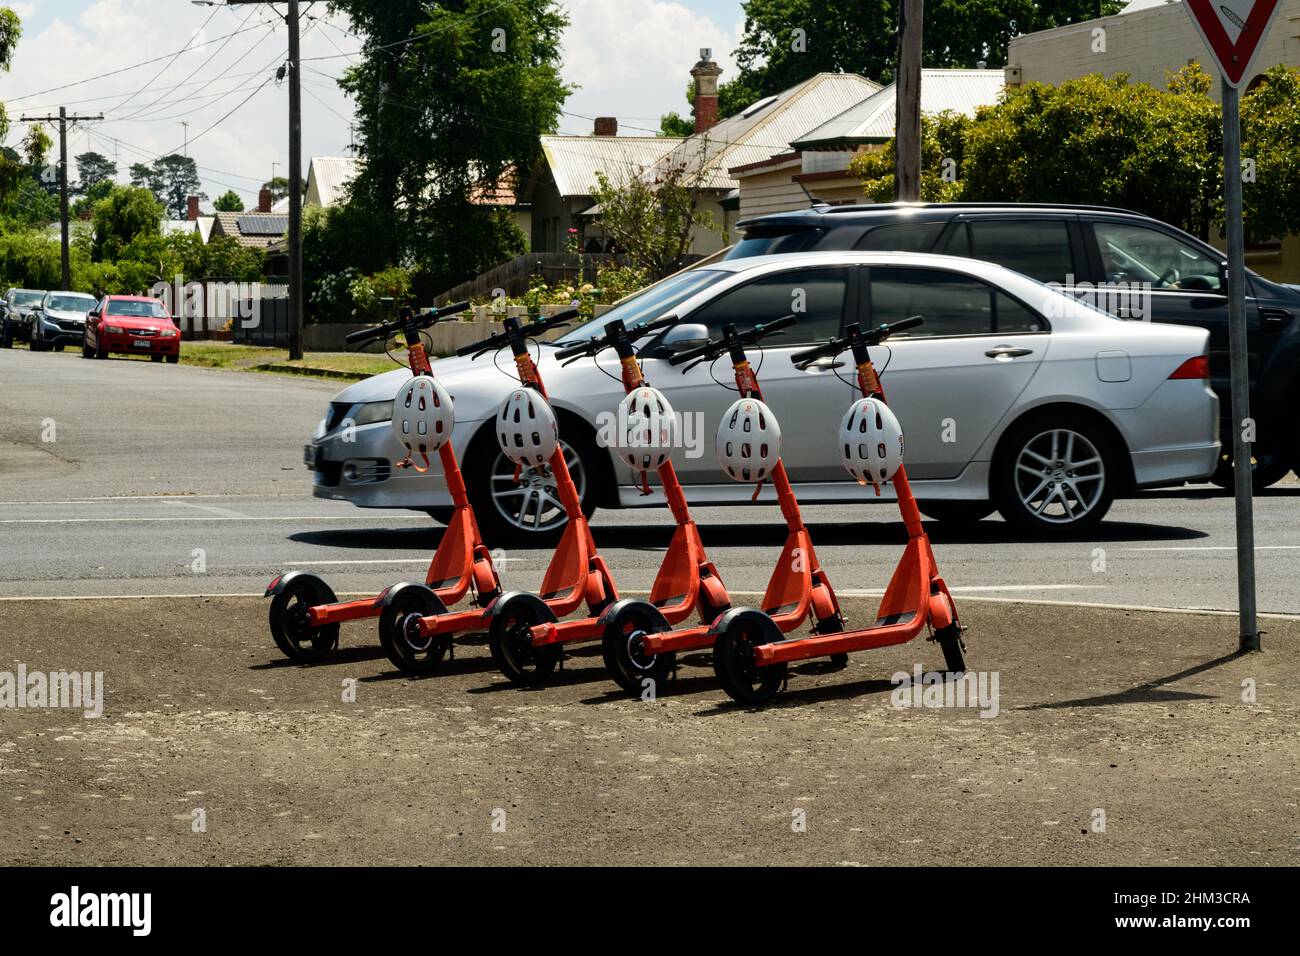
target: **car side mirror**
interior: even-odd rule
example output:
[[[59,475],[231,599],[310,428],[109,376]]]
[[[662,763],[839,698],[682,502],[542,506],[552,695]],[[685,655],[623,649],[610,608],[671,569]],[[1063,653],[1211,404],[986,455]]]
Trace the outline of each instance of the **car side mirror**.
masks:
[[[675,353],[704,344],[710,338],[706,325],[695,323],[675,324],[664,333],[659,345],[668,353]]]
[[[91,320],[98,320],[100,317],[100,312],[97,310],[93,310],[87,313],[87,318]]]

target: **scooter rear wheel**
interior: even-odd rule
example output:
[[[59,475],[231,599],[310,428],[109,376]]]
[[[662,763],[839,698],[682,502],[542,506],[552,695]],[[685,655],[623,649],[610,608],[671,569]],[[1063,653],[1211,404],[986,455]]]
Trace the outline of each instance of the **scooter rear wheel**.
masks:
[[[759,667],[754,660],[754,648],[770,641],[771,637],[751,621],[740,620],[735,622],[716,639],[713,654],[715,672],[727,694],[738,703],[750,705],[762,705],[772,700],[785,684],[789,672],[786,662]]]
[[[512,682],[524,686],[536,685],[546,680],[555,669],[564,653],[560,644],[551,644],[535,648],[528,629],[544,622],[536,608],[529,602],[511,602],[493,618],[489,634],[489,644],[492,656],[502,673]]]
[[[272,635],[277,646],[289,659],[302,663],[316,662],[327,656],[338,644],[340,628],[338,622],[319,627],[311,627],[307,617],[310,607],[337,602],[337,598],[329,587],[317,578],[305,577],[290,581],[284,590],[274,596],[269,613],[269,622]]]
[[[426,674],[437,669],[450,654],[452,639],[450,635],[421,636],[418,631],[418,618],[446,613],[446,606],[431,590],[419,587],[407,587],[397,593],[381,613],[378,628],[381,645],[390,661],[402,672],[410,674]]]
[[[667,680],[675,665],[675,654],[671,652],[647,656],[641,649],[640,642],[647,634],[666,629],[662,617],[654,615],[649,608],[632,605],[626,608],[607,624],[602,641],[604,662],[611,678],[625,691],[631,694],[641,694],[646,688],[645,682],[649,680],[656,696],[665,686]]]

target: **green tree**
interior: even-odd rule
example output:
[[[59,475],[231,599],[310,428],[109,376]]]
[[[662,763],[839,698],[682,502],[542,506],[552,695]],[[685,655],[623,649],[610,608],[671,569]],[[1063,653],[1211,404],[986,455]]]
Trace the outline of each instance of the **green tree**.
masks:
[[[157,236],[160,232],[160,220],[164,210],[148,189],[135,186],[118,186],[113,188],[108,196],[96,206],[93,219],[95,235],[91,254],[95,261],[115,260],[121,258],[124,250],[141,236]]]
[[[1241,109],[1243,134],[1242,155],[1255,163],[1254,177],[1243,184],[1243,211],[1248,234],[1252,240],[1276,238],[1300,232],[1300,70],[1276,65],[1265,73],[1265,81],[1243,97]]]
[[[0,7],[0,72],[9,72],[13,53],[21,34],[21,24],[15,12],[7,7]],[[0,153],[0,205],[10,198],[17,189],[22,175],[21,164],[17,162],[16,157]],[[0,143],[7,137],[9,129],[9,120],[4,104],[0,101]]]
[[[601,206],[600,226],[614,238],[629,266],[646,272],[654,281],[682,268],[691,244],[692,232],[700,230],[721,231],[710,212],[701,208],[701,191],[696,184],[698,180],[683,166],[662,171],[652,182],[632,171],[612,181],[604,172],[597,172],[598,185],[592,198]]]
[[[207,198],[206,194],[200,191],[201,182],[195,161],[178,153],[159,157],[153,164],[135,163],[129,169],[130,182],[134,186],[149,189],[157,200],[163,204],[171,218],[180,219],[186,216],[189,196]]]
[[[436,293],[499,262],[523,248],[523,236],[500,211],[471,200],[476,183],[495,183],[509,170],[529,170],[539,154],[539,136],[556,128],[560,107],[569,92],[559,75],[561,33],[568,20],[553,0],[452,0],[434,5],[417,0],[333,0],[331,9],[348,14],[354,32],[364,40],[360,61],[346,71],[340,85],[356,102],[360,168],[350,190],[356,213],[348,228],[365,219],[365,243],[353,250],[352,266],[367,275],[408,260],[418,268],[416,294]]]
[[[775,94],[820,72],[852,72],[883,82],[891,81],[895,65],[899,0],[863,3],[858,0],[744,0],[744,33],[734,56],[741,71],[719,88],[719,113],[730,116],[761,97]],[[993,69],[1005,65],[1008,41],[1014,36],[1114,13],[1124,5],[1122,0],[1057,0],[1049,5],[1033,0],[929,0],[924,7],[923,62],[928,67],[975,67],[981,60]]]
[[[275,176],[270,180],[262,184],[261,188],[269,190],[271,194],[273,203],[278,201],[288,196],[289,192],[289,183],[287,178],[282,176]],[[306,188],[306,183],[304,178],[303,185],[304,193]]]
[[[921,200],[928,202],[949,202],[961,199],[963,184],[955,178],[962,167],[965,149],[964,142],[971,120],[963,115],[951,112],[945,112],[938,115],[922,115]],[[895,143],[891,140],[880,148],[861,153],[852,160],[849,168],[852,173],[862,178],[866,197],[874,202],[892,202],[895,197]]]
[[[239,212],[243,211],[245,207],[243,201],[235,191],[229,190],[215,200],[214,205],[215,210],[221,212]]]
[[[93,151],[89,151],[75,156],[78,173],[78,180],[72,191],[75,195],[86,196],[94,187],[103,182],[112,182],[118,171],[116,164],[103,155]]]
[[[981,110],[966,136],[963,198],[975,201],[998,200],[1025,202],[1092,203],[1130,208],[1180,226],[1205,238],[1218,213],[1221,191],[1221,136],[1217,105],[1208,97],[1209,77],[1195,65],[1171,76],[1168,91],[1130,82],[1125,74],[1107,78],[1095,73],[1054,87],[1034,83],[1008,93],[1003,104]]]

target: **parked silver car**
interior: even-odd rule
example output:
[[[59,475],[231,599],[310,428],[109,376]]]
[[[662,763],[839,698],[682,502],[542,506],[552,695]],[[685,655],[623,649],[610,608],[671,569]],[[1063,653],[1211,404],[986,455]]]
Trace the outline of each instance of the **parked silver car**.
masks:
[[[977,520],[996,510],[1016,526],[1041,533],[1075,535],[1099,521],[1119,491],[1205,479],[1218,458],[1217,400],[1208,383],[1208,334],[1204,329],[1121,321],[1024,276],[988,262],[932,254],[815,252],[721,261],[668,278],[560,339],[560,344],[596,334],[605,321],[618,317],[630,325],[673,311],[681,324],[640,343],[645,372],[683,418],[683,440],[673,459],[692,503],[748,504],[754,488],[725,479],[713,458],[713,436],[722,412],[732,402],[730,367],[701,365],[684,372],[666,361],[672,353],[734,322],[739,328],[794,312],[799,323],[754,358],[766,399],[782,423],[784,458],[802,503],[889,500],[854,482],[840,465],[834,441],[840,416],[854,398],[851,362],[823,361],[801,370],[790,362],[791,353],[856,321],[868,326],[921,314],[924,325],[873,352],[890,400],[906,432],[908,473],[925,514],[941,520]],[[510,357],[438,359],[433,370],[455,398],[454,441],[485,537],[491,542],[551,541],[566,519],[545,475],[514,479],[514,466],[499,453],[489,422],[512,385]],[[338,394],[305,451],[317,496],[350,500],[360,506],[426,509],[438,516],[451,502],[436,467],[426,476],[391,468],[402,455],[389,427],[393,397],[409,372],[398,370],[358,382]],[[661,495],[642,496],[634,473],[599,439],[602,419],[623,397],[613,353],[564,367],[555,360],[555,343],[541,344],[539,361],[586,508],[647,506],[662,502]],[[775,500],[769,486],[758,500]]]
[[[62,291],[48,291],[30,312],[29,347],[34,351],[53,350],[60,351],[67,345],[80,345],[84,337],[87,315],[95,306],[97,301],[94,296],[82,293]]]

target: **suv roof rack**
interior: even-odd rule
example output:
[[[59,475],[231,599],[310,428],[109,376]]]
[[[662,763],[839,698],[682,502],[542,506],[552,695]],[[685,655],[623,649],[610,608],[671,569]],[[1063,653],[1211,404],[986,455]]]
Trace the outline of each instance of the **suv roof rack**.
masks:
[[[1118,212],[1139,215],[1136,211],[1120,207],[1090,204],[1060,203],[1034,203],[1010,201],[990,201],[986,202],[957,202],[939,203],[917,202],[868,203],[824,207],[812,206],[827,214],[834,214],[869,211],[875,209],[915,208],[940,209],[950,208],[965,209],[979,209],[1009,207],[1036,209],[1082,209],[1092,211]]]

